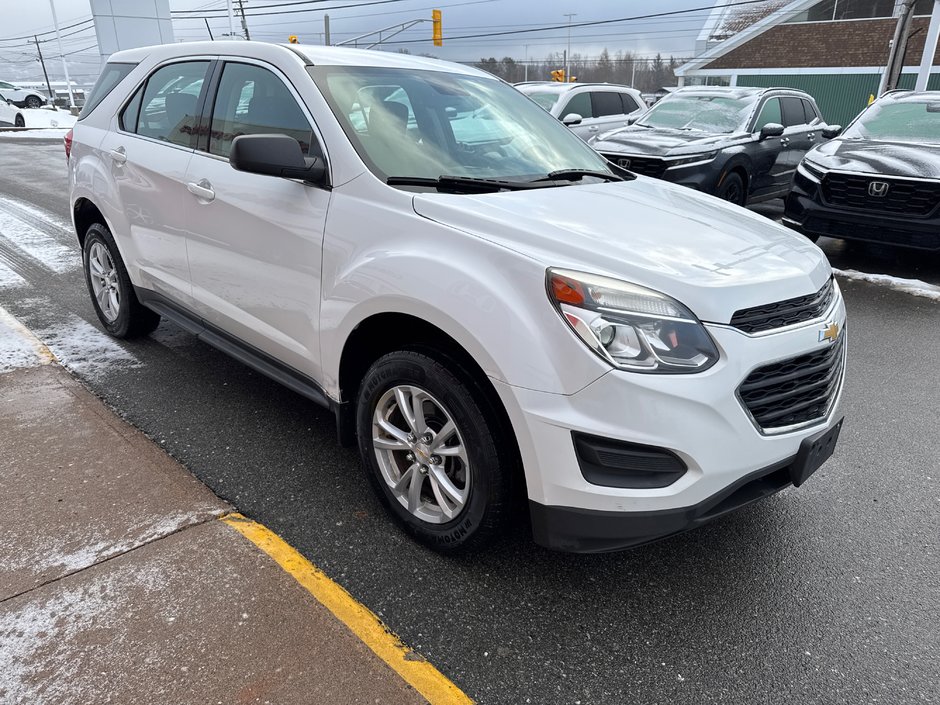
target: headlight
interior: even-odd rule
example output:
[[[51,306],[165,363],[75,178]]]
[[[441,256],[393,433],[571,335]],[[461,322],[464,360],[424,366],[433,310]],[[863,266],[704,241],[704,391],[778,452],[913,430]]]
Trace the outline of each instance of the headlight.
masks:
[[[668,168],[687,165],[695,163],[704,163],[712,160],[717,156],[718,152],[717,150],[708,152],[675,158],[673,159],[667,158],[667,162]]]
[[[826,173],[822,168],[815,164],[804,159],[798,164],[797,171],[800,175],[814,183],[819,184]]]
[[[620,369],[648,373],[689,373],[705,371],[719,359],[719,352],[705,328],[686,307],[666,295],[637,285],[605,277],[559,269],[548,269],[547,286],[549,296],[564,320],[589,348],[610,364]]]

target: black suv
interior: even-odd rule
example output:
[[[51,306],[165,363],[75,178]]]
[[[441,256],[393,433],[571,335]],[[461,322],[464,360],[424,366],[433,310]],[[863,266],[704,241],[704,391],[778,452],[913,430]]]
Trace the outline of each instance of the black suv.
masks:
[[[940,250],[940,91],[916,92],[899,91],[886,94],[861,113],[839,137],[808,153],[797,169],[791,194],[787,197],[784,223],[814,239],[820,235],[837,238],[878,242],[928,250]]]
[[[667,180],[715,195],[738,205],[785,196],[789,189],[793,174],[802,157],[825,137],[839,134],[826,125],[813,98],[804,92],[782,88],[687,87],[676,91],[662,100],[629,127],[599,136],[591,145],[611,162],[639,174]]]

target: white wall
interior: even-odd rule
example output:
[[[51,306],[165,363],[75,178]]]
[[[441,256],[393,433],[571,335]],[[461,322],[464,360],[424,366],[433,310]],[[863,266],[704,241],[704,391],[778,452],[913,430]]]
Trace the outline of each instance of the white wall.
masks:
[[[120,50],[174,42],[174,37],[170,13],[169,0],[90,0],[91,7],[98,43],[99,50],[103,63],[113,53]]]

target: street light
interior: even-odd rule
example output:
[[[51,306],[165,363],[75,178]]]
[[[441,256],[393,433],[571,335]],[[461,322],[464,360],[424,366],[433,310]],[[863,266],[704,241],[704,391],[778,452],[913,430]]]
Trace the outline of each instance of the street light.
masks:
[[[567,42],[567,48],[565,56],[565,66],[564,66],[566,81],[569,74],[570,40],[571,18],[578,15],[575,13],[570,13],[568,14],[564,14],[568,19]]]

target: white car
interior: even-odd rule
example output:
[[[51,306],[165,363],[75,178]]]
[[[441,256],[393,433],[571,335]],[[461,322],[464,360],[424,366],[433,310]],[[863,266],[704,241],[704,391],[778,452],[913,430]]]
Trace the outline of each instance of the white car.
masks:
[[[73,127],[76,121],[76,117],[64,110],[58,110],[50,106],[45,108],[37,109],[19,108],[4,100],[0,100],[0,125],[9,125],[22,128],[56,128],[67,129]]]
[[[33,89],[21,88],[6,82],[0,81],[0,97],[20,108],[37,108],[46,104],[47,98],[37,91]]]
[[[82,248],[87,287],[102,325],[115,337],[145,336],[164,317],[334,412],[341,442],[357,443],[368,476],[392,515],[418,539],[443,551],[480,546],[528,506],[535,540],[553,548],[589,552],[624,548],[681,531],[791,485],[799,485],[829,457],[838,438],[846,345],[844,303],[825,255],[807,239],[749,212],[681,187],[620,171],[510,85],[472,68],[413,56],[318,46],[207,42],[134,49],[113,54],[66,144],[74,225]]]
[[[629,87],[606,83],[592,84],[549,82],[538,81],[515,84],[517,88],[566,125],[578,136],[586,141],[600,134],[627,126],[647,109],[640,92]]]

